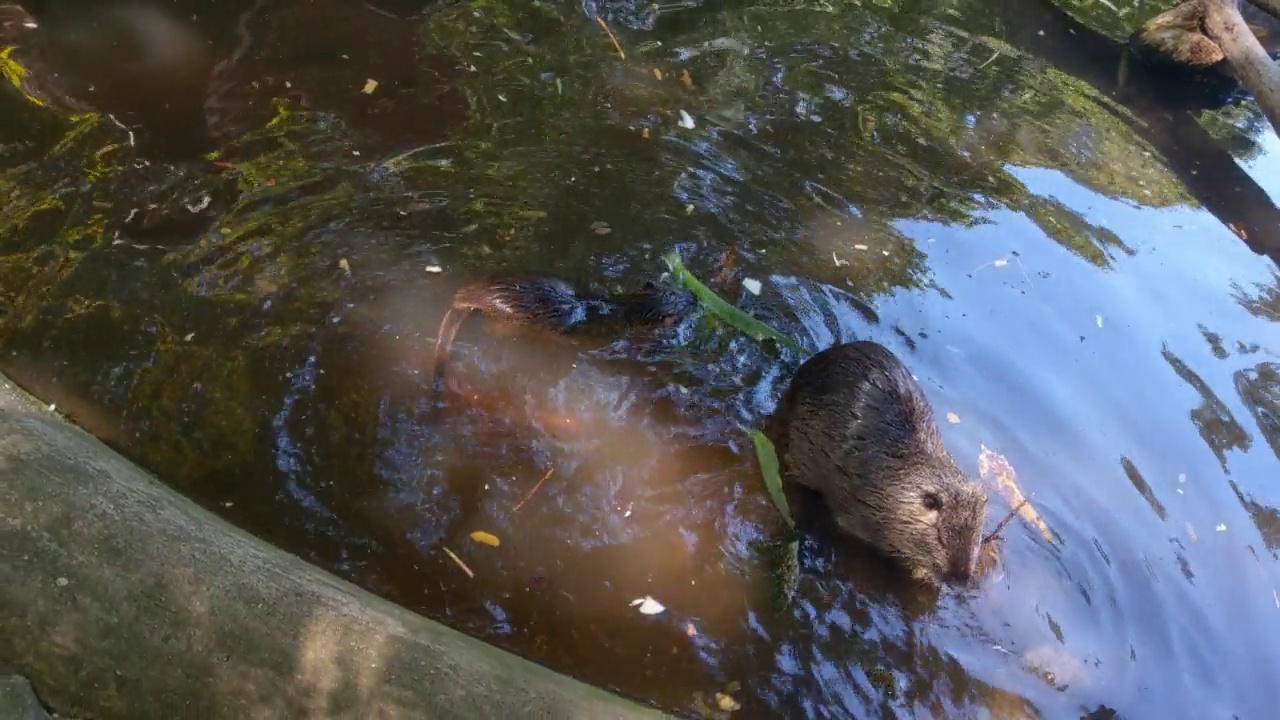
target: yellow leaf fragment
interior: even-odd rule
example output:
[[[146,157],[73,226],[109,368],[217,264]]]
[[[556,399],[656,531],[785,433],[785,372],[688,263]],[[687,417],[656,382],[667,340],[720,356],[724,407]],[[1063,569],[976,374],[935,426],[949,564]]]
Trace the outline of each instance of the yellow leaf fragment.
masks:
[[[1005,457],[981,444],[978,465],[980,476],[989,483],[993,481],[1003,497],[1009,502],[1011,507],[1021,506],[1018,513],[1022,518],[1039,530],[1046,541],[1050,543],[1054,542],[1052,533],[1047,525],[1022,493],[1016,482],[1016,472]]]
[[[501,544],[499,538],[492,534],[482,531],[475,531],[470,534],[471,539],[477,542],[488,545],[492,547],[497,547]]]
[[[361,91],[364,94],[372,94],[376,90],[379,85],[378,81],[371,79],[367,79]]]
[[[655,78],[660,81],[663,79],[663,75],[661,69],[654,67],[652,71]]]
[[[960,418],[956,413],[952,412],[946,413],[946,418],[949,423],[956,424],[960,423]]]
[[[731,696],[725,693],[717,692],[715,696],[717,704],[722,711],[729,712],[740,709],[741,705]]]

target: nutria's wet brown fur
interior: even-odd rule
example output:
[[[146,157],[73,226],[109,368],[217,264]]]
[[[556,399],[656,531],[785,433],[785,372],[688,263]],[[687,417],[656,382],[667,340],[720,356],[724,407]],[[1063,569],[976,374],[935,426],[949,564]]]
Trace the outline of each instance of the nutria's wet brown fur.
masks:
[[[783,478],[822,493],[839,528],[900,560],[916,578],[928,581],[967,581],[975,572],[986,514],[986,494],[981,486],[965,475],[945,449],[928,400],[901,361],[891,351],[873,342],[860,341],[835,346],[814,355],[800,366],[780,402],[769,432],[777,447]]]
[[[433,383],[438,388],[443,377],[453,340],[468,316],[474,311],[503,323],[564,334],[602,318],[613,317],[628,325],[645,326],[668,324],[687,314],[697,302],[689,293],[648,282],[638,292],[607,296],[581,292],[560,278],[535,276],[515,277],[489,277],[466,285],[457,291],[450,309],[445,315],[440,325],[433,364]]]

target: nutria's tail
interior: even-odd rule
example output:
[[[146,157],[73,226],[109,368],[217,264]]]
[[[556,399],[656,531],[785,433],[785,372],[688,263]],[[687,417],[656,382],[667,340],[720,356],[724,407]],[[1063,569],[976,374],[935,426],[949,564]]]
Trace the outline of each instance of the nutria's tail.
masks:
[[[474,309],[473,307],[455,304],[446,313],[439,327],[432,365],[432,390],[433,396],[439,393],[443,384],[444,373],[452,343],[462,325]]]
[[[490,317],[520,324],[556,327],[570,324],[574,301],[572,288],[562,281],[539,278],[506,278],[496,277],[465,284],[456,291],[450,307],[443,318],[437,334],[437,340],[432,367],[432,395],[439,395],[453,341],[461,327],[472,312],[479,312]]]

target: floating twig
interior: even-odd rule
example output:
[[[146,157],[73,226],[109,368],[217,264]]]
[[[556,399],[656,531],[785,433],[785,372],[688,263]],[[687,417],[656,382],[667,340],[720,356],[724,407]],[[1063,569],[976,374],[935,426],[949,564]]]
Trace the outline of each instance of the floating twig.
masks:
[[[453,552],[448,548],[444,546],[441,546],[443,551],[471,578],[475,579],[475,573]]]
[[[1018,487],[1015,471],[1006,458],[998,453],[988,448],[981,443],[978,464],[979,473],[983,480],[994,484],[999,493],[1011,504],[1019,507],[1019,514],[1029,523],[1039,529],[1046,542],[1051,544],[1055,543],[1053,533]]]
[[[1006,516],[999,522],[994,530],[981,540],[981,544],[985,545],[994,540],[1003,529],[1023,507],[1028,501],[1024,497],[1018,504],[1014,506]]]
[[[625,54],[617,39],[608,26],[604,19],[597,15],[595,18],[598,23],[604,30],[614,45],[621,59],[625,61]]]
[[[543,484],[554,472],[554,466],[546,472],[546,473],[535,485],[527,495],[513,508],[512,513],[517,512],[527,503]]]

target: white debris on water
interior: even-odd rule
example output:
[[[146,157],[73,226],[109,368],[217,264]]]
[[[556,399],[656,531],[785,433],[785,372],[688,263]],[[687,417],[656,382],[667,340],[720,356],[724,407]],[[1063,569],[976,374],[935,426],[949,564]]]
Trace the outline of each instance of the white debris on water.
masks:
[[[651,597],[646,595],[645,597],[636,599],[630,603],[631,607],[638,607],[640,612],[645,615],[654,615],[659,614],[665,611],[665,607],[660,603]]]

